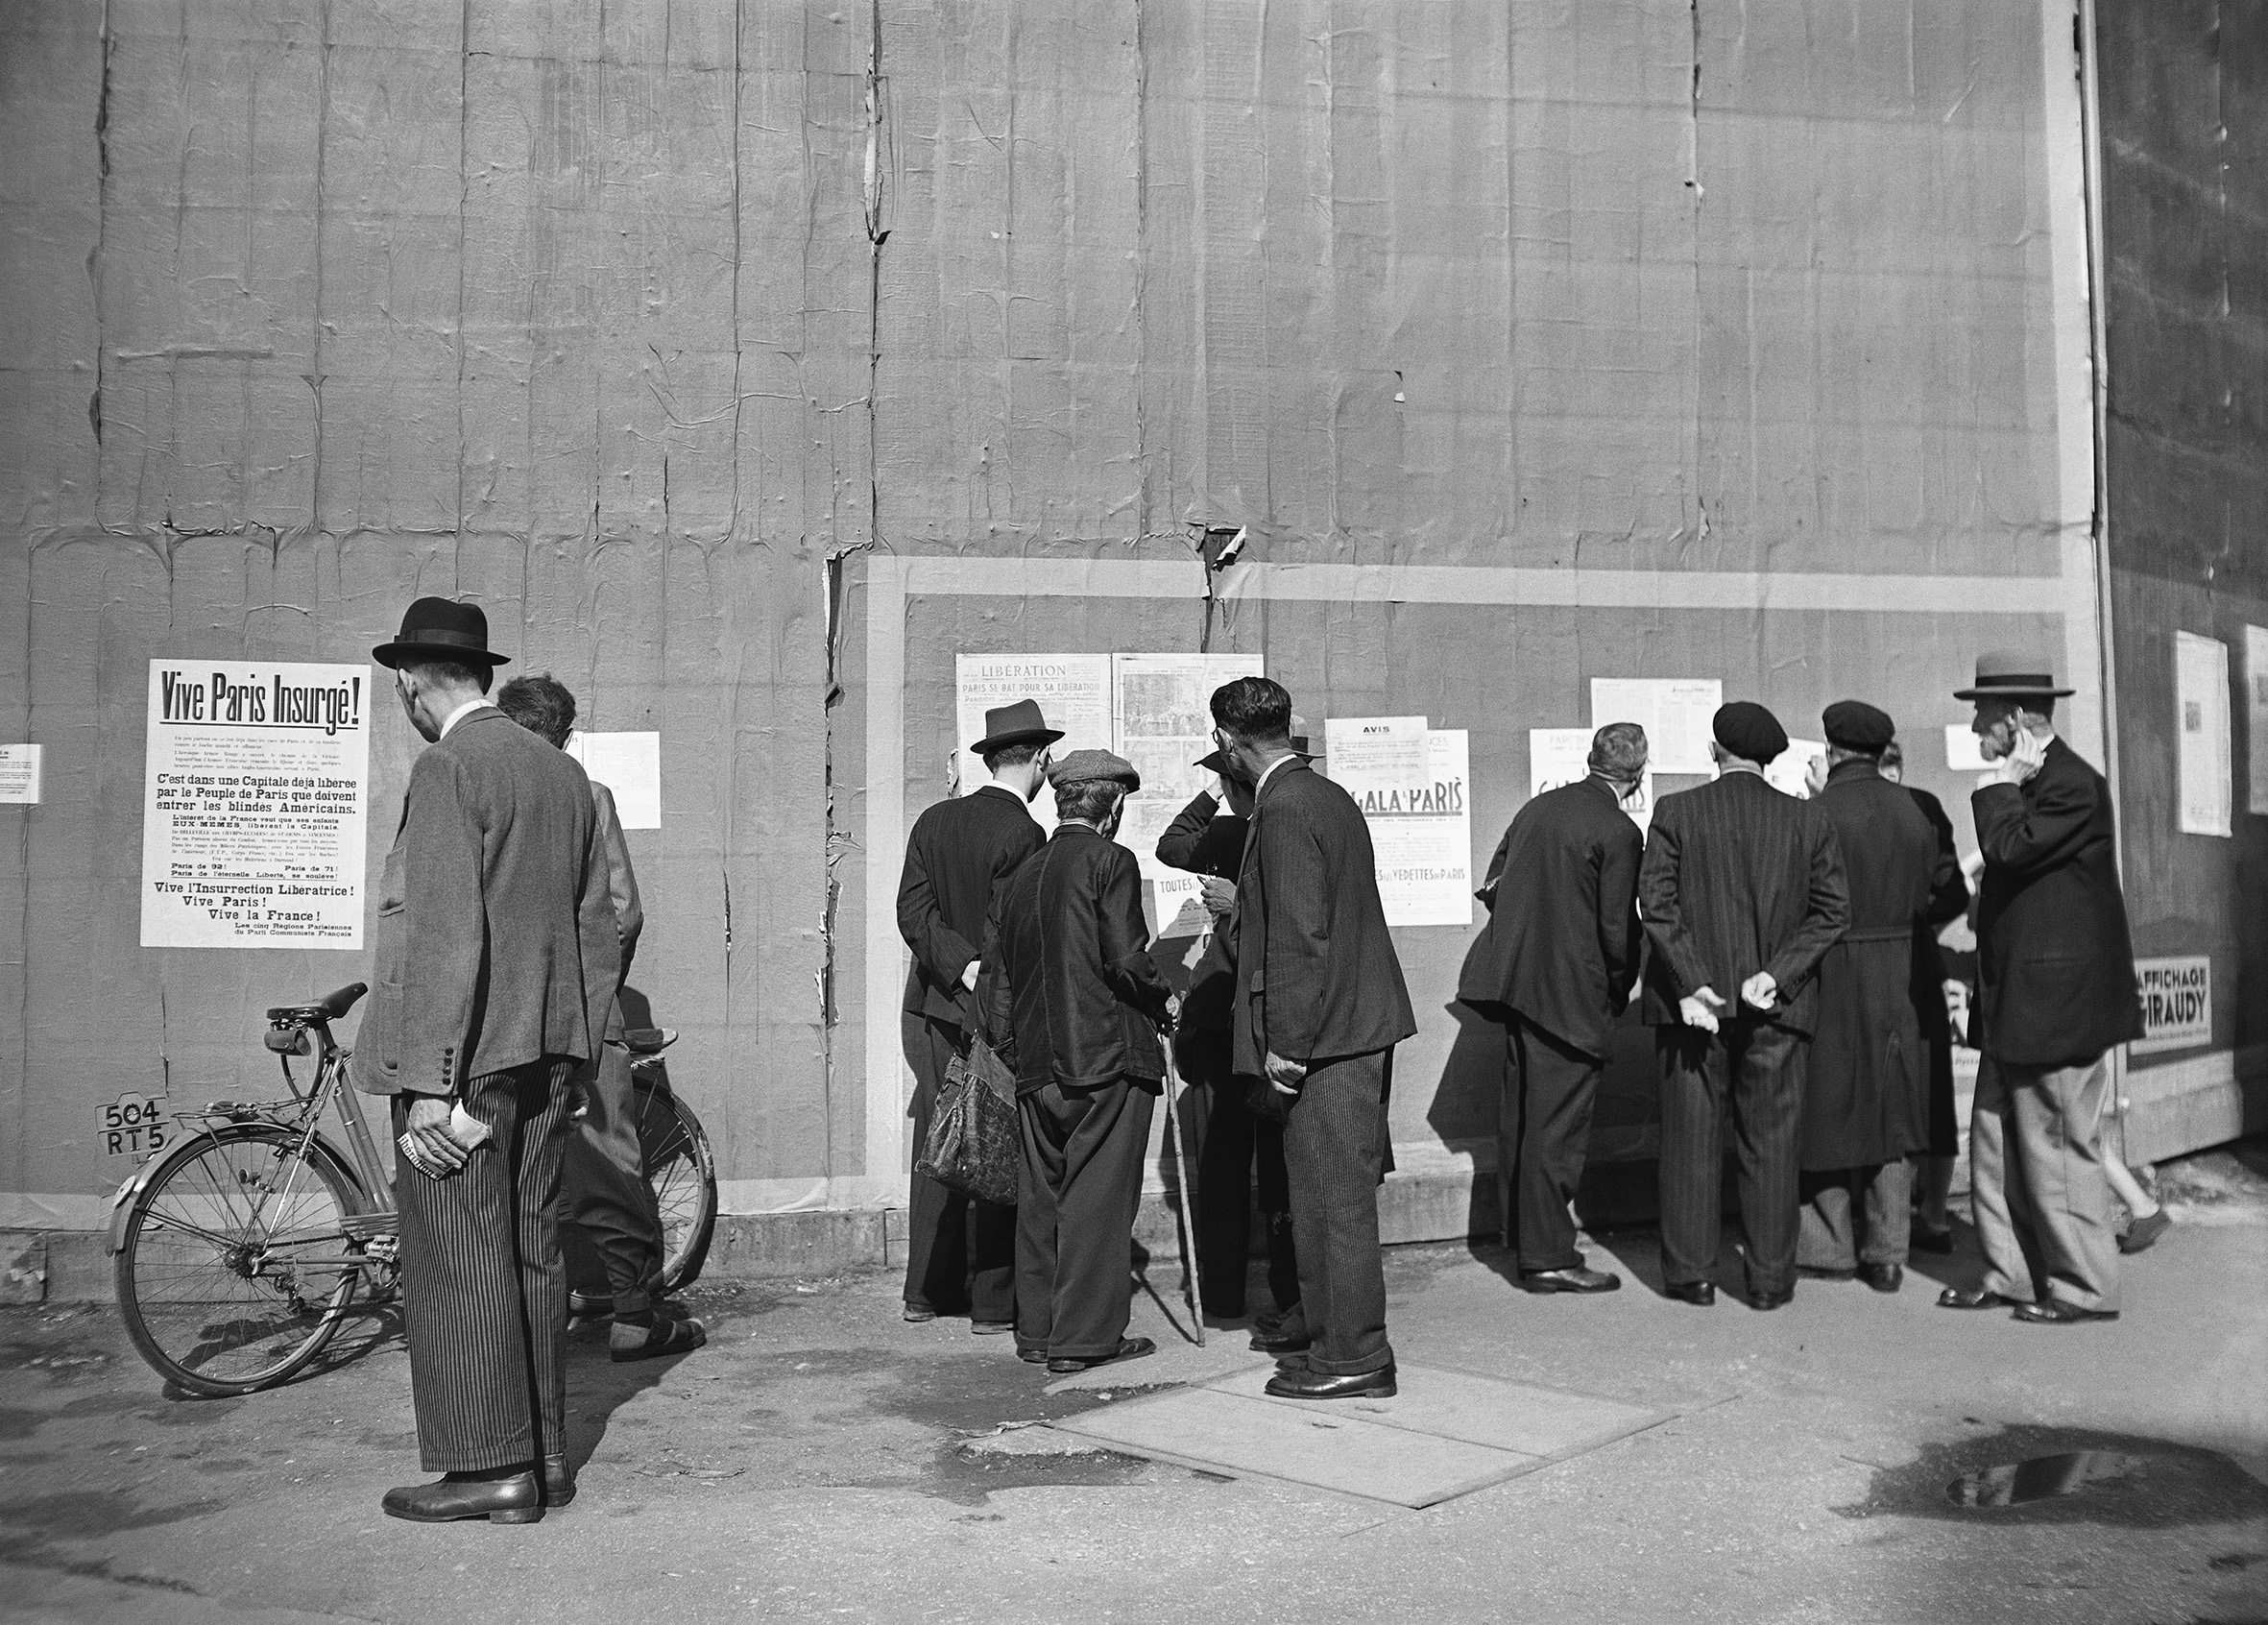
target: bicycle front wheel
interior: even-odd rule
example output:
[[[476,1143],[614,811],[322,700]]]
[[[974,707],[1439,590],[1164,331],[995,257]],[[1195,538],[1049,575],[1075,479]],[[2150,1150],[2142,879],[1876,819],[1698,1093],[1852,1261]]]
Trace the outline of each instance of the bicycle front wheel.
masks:
[[[647,1180],[653,1192],[663,1233],[662,1292],[676,1292],[698,1278],[710,1245],[717,1210],[717,1193],[713,1160],[705,1132],[697,1118],[667,1087],[640,1071],[634,1080],[634,1110]]]
[[[354,1295],[360,1274],[360,1244],[348,1236],[346,1218],[364,1207],[360,1190],[328,1147],[273,1125],[236,1125],[193,1136],[167,1156],[132,1204],[114,1265],[121,1315],[136,1349],[159,1374],[184,1390],[210,1397],[242,1395],[284,1381],[309,1364],[335,1333]]]

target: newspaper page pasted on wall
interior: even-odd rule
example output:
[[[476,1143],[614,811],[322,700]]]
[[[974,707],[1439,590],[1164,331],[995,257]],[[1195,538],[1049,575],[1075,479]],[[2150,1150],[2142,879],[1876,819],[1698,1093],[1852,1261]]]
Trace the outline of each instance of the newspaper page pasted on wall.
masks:
[[[1430,730],[1423,716],[1327,719],[1325,726],[1330,778],[1355,799],[1369,822],[1382,904],[1388,926],[1471,925],[1473,900],[1467,731]]]
[[[1593,729],[1617,721],[1631,721],[1643,726],[1648,736],[1650,767],[1658,774],[1714,776],[1717,772],[1708,748],[1713,740],[1713,715],[1723,703],[1721,679],[1637,679],[1593,678],[1591,685]]]
[[[293,947],[360,949],[363,933],[371,676],[366,666],[158,659],[150,663],[140,941],[146,947]]]

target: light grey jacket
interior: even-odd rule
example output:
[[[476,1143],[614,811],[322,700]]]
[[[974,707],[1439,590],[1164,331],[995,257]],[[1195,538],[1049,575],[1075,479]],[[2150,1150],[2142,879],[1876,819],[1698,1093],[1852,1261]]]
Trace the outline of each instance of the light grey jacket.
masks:
[[[398,837],[386,862],[373,933],[374,992],[356,1037],[352,1077],[364,1093],[451,1095],[465,1079],[556,1055],[586,1059],[594,1054],[616,985],[621,952],[605,852],[589,780],[578,763],[491,707],[482,707],[422,753],[413,768]]]

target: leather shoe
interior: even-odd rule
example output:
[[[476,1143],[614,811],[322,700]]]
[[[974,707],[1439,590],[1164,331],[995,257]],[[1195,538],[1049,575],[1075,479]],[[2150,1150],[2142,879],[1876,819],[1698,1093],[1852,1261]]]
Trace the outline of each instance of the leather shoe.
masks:
[[[920,1323],[934,1321],[937,1317],[935,1310],[907,1304],[903,1313],[904,1321],[910,1323]]]
[[[1894,1294],[1901,1289],[1904,1272],[1903,1267],[1896,1263],[1862,1264],[1858,1274],[1870,1289],[1880,1293]]]
[[[538,1522],[543,1515],[543,1495],[537,1473],[525,1470],[504,1478],[471,1478],[451,1474],[426,1484],[390,1489],[381,1499],[385,1515],[411,1521],[435,1522],[486,1518],[498,1523],[520,1524]]]
[[[1910,1244],[1911,1249],[1942,1255],[1950,1255],[1954,1249],[1954,1232],[1950,1226],[1932,1226],[1916,1220],[1911,1226]]]
[[[1077,1356],[1052,1357],[1048,1360],[1048,1370],[1054,1374],[1071,1374],[1108,1364],[1140,1358],[1154,1353],[1156,1346],[1152,1339],[1145,1337],[1122,1338],[1117,1349],[1107,1354],[1090,1357]]]
[[[972,1334],[981,1336],[1008,1334],[1015,1329],[1014,1321],[985,1321],[972,1320],[970,1326]]]
[[[1712,1306],[1716,1300],[1716,1288],[1713,1282],[1706,1280],[1667,1283],[1664,1288],[1665,1296],[1697,1306]]]
[[[1937,1299],[1938,1306],[1957,1310],[1980,1310],[2015,1305],[2016,1301],[1995,1293],[1979,1289],[1966,1289],[1946,1288]]]
[[[1265,1332],[1256,1330],[1250,1340],[1249,1347],[1254,1351],[1274,1354],[1280,1354],[1306,1351],[1312,1345],[1312,1337],[1303,1330],[1288,1334]]]
[[[1044,1366],[1049,1363],[1049,1356],[1045,1346],[1020,1346],[1017,1351],[1018,1357],[1022,1362]]]
[[[1520,1273],[1519,1284],[1525,1291],[1540,1294],[1569,1293],[1595,1294],[1618,1291],[1622,1283],[1619,1275],[1580,1266],[1561,1269]]]
[[[649,1326],[616,1322],[610,1328],[610,1359],[617,1363],[682,1354],[704,1346],[707,1330],[698,1319],[676,1321],[657,1317]]]
[[[2149,1215],[2133,1221],[2128,1230],[2116,1239],[2120,1253],[2129,1254],[2140,1253],[2150,1248],[2173,1223],[2162,1206]]]
[[[1265,1392],[1271,1396],[1301,1399],[1327,1399],[1360,1397],[1392,1397],[1397,1392],[1396,1366],[1390,1364],[1375,1371],[1351,1374],[1320,1373],[1305,1368],[1280,1370],[1267,1382]]]
[[[577,1488],[574,1468],[563,1453],[544,1456],[542,1465],[543,1500],[546,1509],[554,1510],[565,1507],[574,1499]]]
[[[1749,1299],[1749,1305],[1753,1310],[1764,1312],[1775,1311],[1790,1302],[1793,1297],[1793,1287],[1776,1293],[1751,1292]]]
[[[2059,1299],[2052,1298],[2041,1302],[2020,1303],[2015,1308],[2012,1319],[2029,1323],[2057,1324],[2072,1324],[2092,1322],[2116,1322],[2119,1318],[2119,1311],[2089,1310]]]

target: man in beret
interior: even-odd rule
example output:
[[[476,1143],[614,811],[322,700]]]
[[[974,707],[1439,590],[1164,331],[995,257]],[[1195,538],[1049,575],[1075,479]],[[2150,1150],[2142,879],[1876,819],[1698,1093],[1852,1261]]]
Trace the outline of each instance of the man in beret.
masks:
[[[990,784],[926,808],[909,833],[897,902],[898,926],[913,956],[902,1004],[902,1041],[917,1084],[908,1108],[917,1158],[926,1142],[949,1063],[966,1047],[982,934],[996,885],[1045,841],[1027,808],[1045,782],[1050,747],[1064,736],[1048,725],[1037,702],[1027,699],[986,712],[986,735],[969,747],[990,773]],[[910,1175],[907,1256],[903,1315],[909,1322],[967,1312],[977,1334],[1006,1333],[1015,1323],[1015,1210],[958,1194],[916,1169]]]
[[[1640,914],[1653,948],[1645,977],[1645,1020],[1655,1029],[1662,1111],[1659,1169],[1663,1272],[1669,1296],[1699,1305],[1712,1304],[1719,1236],[1721,1145],[1728,1115],[1737,1160],[1749,1302],[1760,1311],[1779,1308],[1793,1294],[1798,1233],[1798,1143],[1809,1041],[1817,1013],[1817,965],[1849,921],[1849,903],[1837,832],[1815,804],[1783,794],[1764,780],[1764,767],[1787,747],[1787,736],[1770,710],[1736,701],[1718,710],[1713,720],[1717,781],[1657,801],[1639,878]]]
[[[1966,1311],[2011,1304],[2017,1320],[2052,1325],[2117,1318],[2120,1287],[2100,1134],[2110,1048],[2141,1035],[2130,931],[2120,885],[2111,797],[2104,778],[2055,735],[2054,702],[2075,691],[2056,686],[2046,662],[1996,651],[1979,658],[1975,685],[1955,697],[1973,702],[1981,755],[1993,764],[1971,798],[1984,866],[1978,912],[1978,1003],[1972,1013],[1972,1040],[1983,1053],[1971,1121],[1972,1208],[1987,1268],[1980,1289],[1946,1289],[1940,1305]]]
[[[1898,1291],[1908,1251],[1911,1192],[1909,1156],[1929,1145],[1929,1052],[1916,1002],[1915,941],[1966,909],[1966,889],[1958,866],[1911,793],[1881,775],[1879,760],[1896,734],[1893,718],[1870,704],[1843,699],[1823,711],[1828,769],[1815,803],[1837,832],[1849,897],[1849,927],[1820,961],[1818,1015],[1803,1103],[1798,1269],[1831,1278],[1861,1277],[1877,1292]]]
[[[1025,1159],[1016,1221],[1017,1344],[1020,1357],[1061,1374],[1152,1353],[1151,1340],[1124,1335],[1130,1312],[1132,1227],[1139,1202],[1148,1127],[1165,1074],[1159,1034],[1171,993],[1150,958],[1136,859],[1115,840],[1124,799],[1142,782],[1132,764],[1107,751],[1075,750],[1050,770],[1059,827],[992,895],[977,994],[985,1034],[1015,1075]]]

